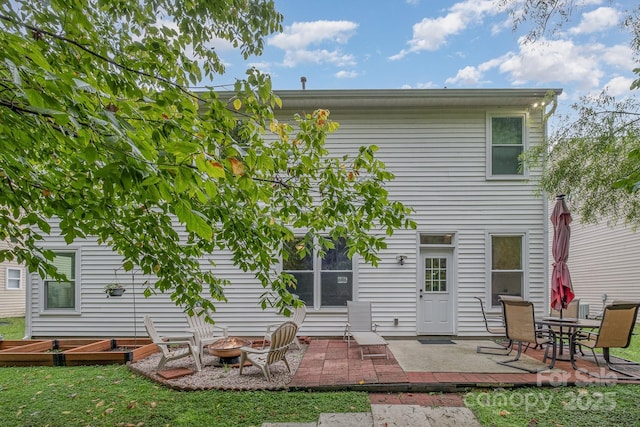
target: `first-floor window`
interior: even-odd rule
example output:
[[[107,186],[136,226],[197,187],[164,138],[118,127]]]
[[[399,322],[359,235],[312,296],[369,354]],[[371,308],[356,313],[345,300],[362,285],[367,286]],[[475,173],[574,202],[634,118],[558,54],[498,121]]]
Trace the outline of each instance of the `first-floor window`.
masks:
[[[491,299],[493,307],[499,307],[499,295],[523,296],[524,290],[523,249],[523,235],[491,235],[490,240],[491,248],[490,252],[491,256]]]
[[[6,268],[6,289],[18,290],[22,288],[21,281],[21,269],[11,268]]]
[[[44,306],[45,310],[76,310],[76,252],[57,252],[53,261],[59,273],[64,274],[68,280],[64,281],[59,281],[48,278],[44,280]]]
[[[334,248],[328,249],[325,254],[321,257],[304,238],[297,238],[292,241],[285,243],[284,248],[288,255],[283,261],[283,271],[293,275],[297,281],[296,288],[290,291],[295,294],[308,306],[322,308],[327,307],[346,306],[347,302],[353,299],[353,273],[352,260],[348,258],[345,239],[333,240]],[[303,257],[299,256],[301,248],[307,251]]]

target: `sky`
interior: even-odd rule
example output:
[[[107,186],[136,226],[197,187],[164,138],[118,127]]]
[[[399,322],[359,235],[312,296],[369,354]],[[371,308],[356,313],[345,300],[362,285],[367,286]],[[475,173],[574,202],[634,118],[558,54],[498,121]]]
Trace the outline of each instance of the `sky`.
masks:
[[[494,0],[326,0],[314,2],[291,0],[275,0],[276,9],[284,15],[283,32],[267,38],[263,55],[244,60],[235,52],[222,46],[215,47],[227,66],[227,74],[222,78],[241,77],[248,66],[254,66],[271,76],[274,90],[301,89],[301,76],[306,77],[306,89],[493,88],[563,88],[560,100],[561,109],[567,109],[582,96],[600,93],[606,87],[611,95],[622,97],[628,94],[634,75],[632,71],[636,64],[629,46],[630,34],[621,27],[627,11],[638,6],[636,1],[578,0],[582,4],[558,32],[533,44],[525,42],[526,28],[514,31],[507,12],[498,10]]]

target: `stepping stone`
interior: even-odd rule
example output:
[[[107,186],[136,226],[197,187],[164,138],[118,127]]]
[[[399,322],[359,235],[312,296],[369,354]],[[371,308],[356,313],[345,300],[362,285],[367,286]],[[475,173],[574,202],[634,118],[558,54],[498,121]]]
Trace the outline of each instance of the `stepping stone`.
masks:
[[[319,427],[370,427],[374,425],[371,413],[321,413],[317,425]]]
[[[430,425],[441,427],[458,427],[462,426],[469,427],[481,427],[481,425],[469,408],[463,407],[424,407],[424,411]]]
[[[431,424],[427,418],[423,407],[416,405],[384,405],[372,404],[371,408],[373,419],[373,427],[427,427],[436,426],[440,427],[440,424]]]

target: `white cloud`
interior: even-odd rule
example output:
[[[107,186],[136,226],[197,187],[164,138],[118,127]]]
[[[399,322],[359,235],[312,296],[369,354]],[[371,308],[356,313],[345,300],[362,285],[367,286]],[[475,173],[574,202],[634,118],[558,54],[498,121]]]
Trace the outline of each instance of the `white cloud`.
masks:
[[[458,71],[455,77],[447,78],[445,81],[446,84],[454,85],[473,86],[477,86],[487,82],[484,78],[486,72],[499,66],[507,57],[496,58],[481,64],[477,67],[469,66],[463,68]]]
[[[348,21],[332,21],[321,20],[310,22],[297,22],[285,28],[283,32],[272,37],[268,40],[268,44],[275,46],[284,50],[290,50],[303,49],[310,45],[317,44],[327,41],[339,43],[345,43],[353,34],[358,24]]]
[[[336,44],[345,44],[356,30],[359,24],[349,21],[332,21],[321,20],[310,22],[298,22],[286,27],[284,31],[268,39],[267,43],[285,51],[283,66],[293,67],[301,63],[329,63],[339,66],[353,65],[355,61],[353,55],[343,54],[340,50],[335,48]],[[331,48],[308,49],[314,45],[327,45]]]
[[[589,50],[575,44],[570,40],[541,40],[536,44],[527,43],[523,37],[519,41],[520,49],[519,54],[510,54],[499,67],[499,72],[509,74],[514,85],[522,85],[530,82],[545,83],[552,82],[575,83],[584,89],[598,86],[600,80],[604,74],[598,63],[599,48]]]
[[[626,71],[634,69],[637,65],[634,59],[634,54],[632,49],[627,45],[621,45],[607,46],[598,45],[599,48],[597,52],[603,62],[612,66]]]
[[[334,74],[335,77],[341,79],[349,79],[358,77],[359,75],[360,74],[355,71],[350,71],[342,70]]]
[[[418,83],[414,86],[407,84],[402,85],[400,88],[403,89],[429,89],[440,88],[442,87],[430,81],[428,82],[422,83]]]
[[[617,97],[630,95],[631,91],[630,87],[634,80],[633,78],[629,78],[618,76],[613,78],[608,82],[605,85],[608,94]]]
[[[458,84],[466,86],[473,86],[477,85],[481,81],[483,74],[478,68],[471,66],[467,66],[462,69],[458,70],[458,71],[455,77],[446,79],[445,82],[447,84]]]
[[[353,55],[343,54],[337,50],[333,51],[323,50],[293,50],[285,52],[285,56],[282,65],[289,67],[294,67],[302,63],[307,63],[318,64],[329,63],[340,67],[345,66],[351,66],[356,64]]]
[[[531,84],[550,84],[573,85],[582,92],[598,91],[602,88],[601,83],[605,76],[613,68],[626,73],[634,67],[632,51],[625,45],[606,46],[602,44],[588,44],[580,45],[571,40],[551,40],[541,39],[536,44],[527,43],[524,37],[519,39],[519,52],[510,52],[475,66],[469,65],[459,70],[455,76],[446,79],[445,83],[449,85],[478,86],[489,82],[486,76],[489,71],[493,70],[508,75],[511,85],[520,86]],[[611,92],[618,92],[626,86],[627,91],[630,84],[628,80],[621,77],[610,80],[609,84]]]
[[[582,34],[593,33],[607,30],[617,25],[622,17],[622,13],[613,8],[609,7],[601,7],[590,12],[587,12],[582,15],[582,20],[577,26],[570,29],[569,32],[572,34]]]
[[[398,53],[388,58],[392,60],[397,60],[402,58],[412,52],[429,51],[433,51],[437,50],[446,44],[448,38],[461,33],[470,25],[481,21],[486,14],[494,15],[500,12],[495,6],[494,0],[465,0],[465,1],[454,4],[449,10],[447,15],[435,18],[425,18],[421,21],[413,25],[413,38],[407,42],[409,49],[403,49]]]

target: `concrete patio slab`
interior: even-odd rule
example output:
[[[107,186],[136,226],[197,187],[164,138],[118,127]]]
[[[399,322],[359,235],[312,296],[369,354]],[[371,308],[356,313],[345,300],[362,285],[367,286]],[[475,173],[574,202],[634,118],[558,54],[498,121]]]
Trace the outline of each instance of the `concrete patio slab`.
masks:
[[[474,340],[454,339],[452,344],[423,344],[416,340],[389,340],[389,348],[402,368],[406,372],[429,372],[436,373],[440,372],[489,373],[513,373],[519,371],[511,367],[498,364],[497,362],[511,359],[515,357],[515,350],[510,356],[482,354],[476,352],[476,347],[481,346],[488,346],[493,344],[486,340]],[[530,369],[538,369],[546,366],[539,360],[524,353],[516,365]]]

